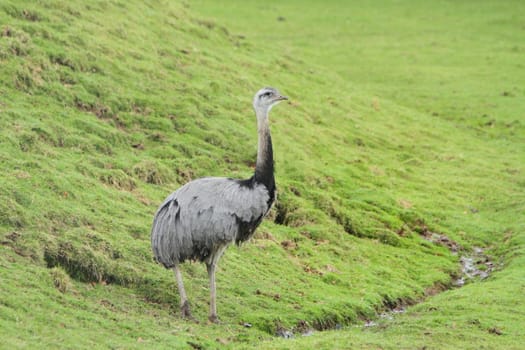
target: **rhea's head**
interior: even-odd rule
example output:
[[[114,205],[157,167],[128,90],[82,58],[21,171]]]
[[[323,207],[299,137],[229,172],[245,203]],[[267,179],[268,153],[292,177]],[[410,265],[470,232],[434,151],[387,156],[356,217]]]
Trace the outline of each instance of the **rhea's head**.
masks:
[[[277,89],[270,87],[265,87],[260,90],[255,94],[253,102],[253,106],[256,112],[260,112],[265,113],[269,112],[272,107],[278,103],[283,100],[289,99],[285,96],[281,95]]]

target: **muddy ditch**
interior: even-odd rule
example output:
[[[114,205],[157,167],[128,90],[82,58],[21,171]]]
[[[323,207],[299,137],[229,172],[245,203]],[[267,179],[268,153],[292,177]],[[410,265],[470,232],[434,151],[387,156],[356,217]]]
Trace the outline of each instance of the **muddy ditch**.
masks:
[[[415,305],[424,301],[429,297],[437,294],[446,290],[462,287],[470,281],[482,280],[487,278],[493,272],[495,265],[488,255],[485,254],[484,249],[475,246],[472,251],[461,255],[459,261],[461,265],[461,274],[454,279],[451,285],[447,288],[441,288],[441,290],[432,288],[429,289],[423,298],[412,304],[403,305],[399,305],[381,312],[376,320],[367,320],[362,324],[355,326],[365,328],[378,326],[378,320],[393,320],[397,315],[405,313],[408,307]],[[448,243],[449,240],[444,235],[440,235],[435,237],[440,241],[444,240]]]
[[[424,239],[432,243],[444,246],[444,247],[448,248],[453,255],[460,255],[461,273],[452,283],[452,287],[461,287],[468,281],[478,278],[482,280],[488,277],[496,267],[490,256],[486,255],[484,249],[479,247],[473,247],[472,251],[468,252],[457,243],[443,234],[432,232],[428,230],[424,230],[421,235]]]
[[[447,285],[437,284],[427,289],[423,297],[412,301],[402,301],[398,303],[385,303],[382,311],[374,319],[366,319],[358,324],[354,324],[353,327],[364,328],[374,327],[378,326],[380,321],[385,320],[392,320],[398,315],[405,313],[408,307],[418,304],[424,301],[428,298],[447,290],[463,287],[470,281],[477,281],[485,279],[493,272],[496,266],[489,255],[485,254],[485,249],[478,247],[473,247],[472,251],[467,251],[456,242],[445,235],[424,229],[419,232],[422,238],[432,243],[446,247],[453,255],[460,255],[459,262],[461,266],[459,275],[453,276],[453,282]],[[324,327],[320,328],[305,321],[299,321],[295,327],[289,328],[285,328],[279,325],[276,327],[275,336],[289,339],[299,336],[308,336],[313,335],[315,331],[336,330],[345,328],[342,324],[336,324],[332,327],[326,328]]]

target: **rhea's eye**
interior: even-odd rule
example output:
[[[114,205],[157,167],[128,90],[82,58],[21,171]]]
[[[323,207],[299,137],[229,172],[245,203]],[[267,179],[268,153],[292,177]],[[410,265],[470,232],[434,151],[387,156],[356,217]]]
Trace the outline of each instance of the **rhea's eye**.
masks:
[[[263,98],[267,98],[270,97],[273,93],[270,91],[268,91],[259,95],[259,99]]]

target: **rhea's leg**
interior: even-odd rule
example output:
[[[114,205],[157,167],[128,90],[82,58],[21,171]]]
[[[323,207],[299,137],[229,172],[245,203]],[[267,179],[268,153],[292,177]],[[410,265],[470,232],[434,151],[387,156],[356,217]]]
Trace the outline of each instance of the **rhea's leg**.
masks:
[[[218,247],[213,255],[210,260],[211,261],[206,262],[207,269],[209,277],[210,285],[210,308],[209,321],[214,323],[218,323],[219,321],[217,314],[216,303],[216,290],[215,273],[218,262],[229,244],[225,244]]]
[[[183,283],[182,276],[179,265],[178,264],[173,268],[175,275],[175,277],[177,282],[180,298],[180,305],[182,316],[186,318],[192,318],[191,312],[190,311],[190,307]]]
[[[206,265],[207,267],[208,274],[210,283],[210,308],[209,321],[214,323],[218,323],[218,319],[216,307],[216,289],[215,276],[216,264],[213,262]]]
[[[209,277],[210,285],[210,308],[209,321],[216,323],[220,323],[217,315],[216,304],[216,288],[215,275],[216,267],[222,255],[228,246],[228,243],[218,247],[213,255],[212,255],[210,260],[206,262],[207,269]]]

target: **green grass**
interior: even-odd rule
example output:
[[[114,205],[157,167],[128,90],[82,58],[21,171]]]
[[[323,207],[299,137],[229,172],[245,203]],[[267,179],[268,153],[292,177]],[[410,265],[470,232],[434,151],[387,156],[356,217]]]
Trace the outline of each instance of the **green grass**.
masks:
[[[524,341],[523,324],[525,198],[523,168],[525,159],[523,14],[522,3],[469,3],[441,2],[425,5],[414,2],[361,4],[301,2],[229,2],[221,5],[203,0],[190,4],[170,2],[40,2],[8,1],[0,4],[0,265],[0,337],[7,348],[363,348],[519,348]],[[265,85],[277,86],[291,101],[272,110],[271,120],[277,170],[278,202],[251,242],[239,248],[231,247],[220,262],[218,276],[218,309],[222,325],[185,322],[178,316],[178,295],[172,274],[153,262],[148,236],[153,213],[166,195],[190,179],[205,176],[249,177],[256,154],[256,129],[250,104],[253,93]],[[428,297],[451,283],[459,271],[458,256],[420,237],[425,230],[446,234],[467,252],[475,246],[485,247],[499,268],[489,279]],[[200,264],[184,265],[188,293],[198,320],[206,320],[208,295],[206,272]],[[366,330],[359,326],[388,306],[423,301],[405,313]],[[343,326],[341,331],[315,332],[313,336],[284,340],[274,338],[276,328],[297,329],[304,322],[319,329]]]

